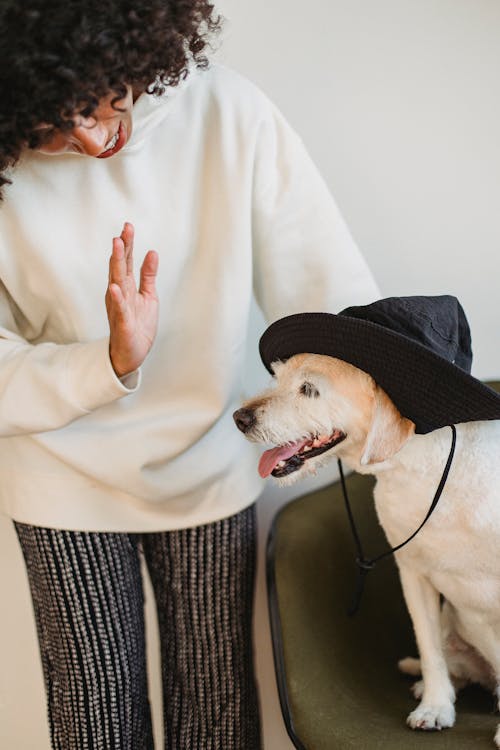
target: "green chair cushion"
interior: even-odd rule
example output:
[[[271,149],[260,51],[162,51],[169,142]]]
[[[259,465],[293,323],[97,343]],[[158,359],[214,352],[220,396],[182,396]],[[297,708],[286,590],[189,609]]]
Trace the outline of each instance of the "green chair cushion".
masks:
[[[354,617],[347,614],[354,593],[356,578],[355,549],[344,505],[340,483],[291,501],[275,517],[268,541],[267,569],[270,614],[274,653],[283,716],[290,736],[296,747],[305,750],[390,750],[394,748],[409,750],[452,750],[491,748],[497,722],[494,697],[477,686],[471,686],[460,692],[457,702],[457,721],[455,727],[441,732],[419,732],[407,728],[405,718],[417,703],[409,691],[414,679],[399,673],[397,659],[417,653],[411,625],[402,596],[396,565],[392,557],[381,560],[367,578],[359,612]],[[347,480],[349,495],[366,556],[373,557],[389,547],[378,523],[372,498],[373,478],[351,475]]]

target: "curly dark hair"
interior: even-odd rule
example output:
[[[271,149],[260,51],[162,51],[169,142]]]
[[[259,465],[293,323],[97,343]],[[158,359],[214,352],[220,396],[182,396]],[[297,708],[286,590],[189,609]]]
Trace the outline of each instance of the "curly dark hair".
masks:
[[[48,131],[36,129],[42,123],[50,125],[53,130],[71,130],[76,112],[89,117],[103,97],[116,92],[116,100],[126,96],[126,84],[154,95],[163,93],[166,86],[175,86],[188,74],[189,66],[206,67],[208,62],[205,52],[211,36],[220,29],[221,21],[209,0],[0,0],[0,188],[10,181],[7,175],[25,148],[36,148],[49,138]]]

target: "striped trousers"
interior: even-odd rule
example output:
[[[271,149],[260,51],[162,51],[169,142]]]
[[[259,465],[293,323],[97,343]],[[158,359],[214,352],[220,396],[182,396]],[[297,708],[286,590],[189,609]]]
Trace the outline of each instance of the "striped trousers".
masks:
[[[234,516],[208,525],[184,530],[145,534],[73,532],[15,524],[26,564],[34,608],[47,695],[51,742],[54,750],[150,750],[154,749],[147,686],[144,623],[144,600],[139,556],[144,555],[155,595],[161,645],[165,743],[166,750],[257,750],[261,748],[258,702],[253,668],[252,615],[255,569],[256,523],[254,506]]]

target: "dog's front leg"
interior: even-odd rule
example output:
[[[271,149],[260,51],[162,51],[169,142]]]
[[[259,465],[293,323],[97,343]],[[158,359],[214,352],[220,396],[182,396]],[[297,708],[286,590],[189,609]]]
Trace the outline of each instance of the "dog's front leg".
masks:
[[[440,605],[439,594],[429,580],[415,572],[407,566],[400,565],[400,573],[403,590],[408,609],[412,620],[420,656],[423,681],[423,690],[422,699],[418,707],[408,715],[407,722],[413,729],[435,730],[453,726],[455,719],[455,711],[454,707],[455,693],[448,671],[443,651],[440,621]]]

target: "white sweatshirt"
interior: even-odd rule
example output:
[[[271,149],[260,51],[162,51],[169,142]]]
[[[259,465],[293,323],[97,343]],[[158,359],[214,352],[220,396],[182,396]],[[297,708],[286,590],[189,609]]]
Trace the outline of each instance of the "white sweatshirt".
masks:
[[[106,161],[76,154],[48,155],[28,152],[14,170],[0,212],[0,502],[5,512],[17,521],[56,528],[103,531],[155,531],[199,525],[236,513],[254,501],[262,489],[255,450],[236,429],[231,415],[241,402],[245,339],[253,288],[268,321],[296,311],[337,310],[349,305],[370,302],[378,296],[377,289],[326,188],[298,138],[265,96],[246,80],[218,65],[205,72],[193,72],[184,84],[158,99],[144,93],[133,106],[133,135],[121,152]],[[104,299],[112,237],[119,234],[125,220],[134,223],[136,265],[150,247],[160,256],[158,284],[160,318],[157,339],[138,376],[121,383],[111,368],[108,350],[108,327]]]

